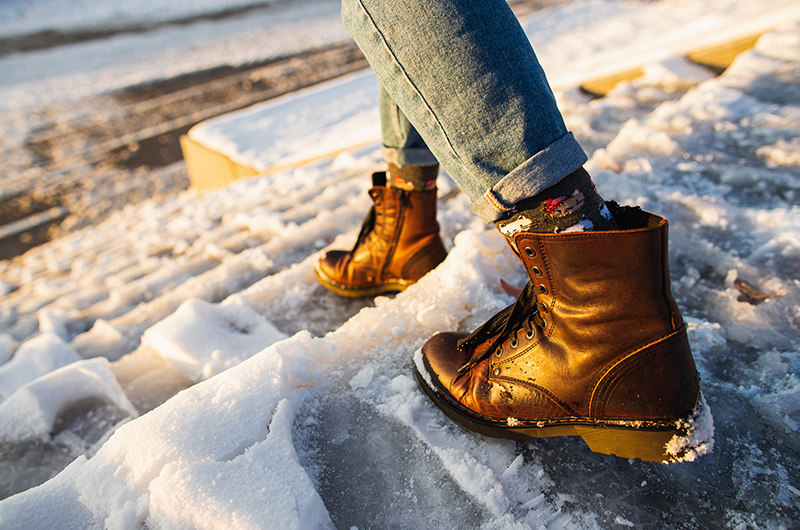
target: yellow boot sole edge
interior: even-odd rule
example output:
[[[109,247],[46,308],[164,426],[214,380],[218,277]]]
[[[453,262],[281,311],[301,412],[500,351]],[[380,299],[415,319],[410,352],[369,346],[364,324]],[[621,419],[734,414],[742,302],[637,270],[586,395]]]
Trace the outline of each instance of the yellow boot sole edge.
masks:
[[[400,279],[376,285],[372,285],[364,287],[355,287],[340,283],[330,278],[315,266],[314,271],[317,278],[321,284],[329,290],[341,296],[349,298],[358,298],[376,296],[383,294],[402,292],[415,282]]]
[[[424,369],[421,347],[414,355],[416,379],[423,390],[447,416],[468,429],[491,437],[524,440],[522,439],[564,436],[580,436],[592,452],[645,461],[668,463],[694,460],[700,456],[710,453],[713,448],[713,422],[708,405],[701,393],[694,411],[688,418],[668,422],[626,421],[605,420],[599,421],[583,418],[567,418],[538,422],[523,422],[510,417],[504,422],[484,419],[453,404],[432,387],[432,380]]]

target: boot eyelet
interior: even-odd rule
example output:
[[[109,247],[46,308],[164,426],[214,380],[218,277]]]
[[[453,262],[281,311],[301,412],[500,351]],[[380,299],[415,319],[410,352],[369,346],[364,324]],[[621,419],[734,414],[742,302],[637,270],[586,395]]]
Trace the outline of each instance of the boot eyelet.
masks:
[[[547,325],[547,321],[544,319],[542,319],[542,328],[543,330],[546,329]]]
[[[500,347],[496,350],[495,354],[498,358],[502,356],[502,348]]]
[[[549,307],[547,306],[542,306],[542,310],[541,311],[545,313],[549,313]]]
[[[501,372],[501,371],[499,367],[495,367],[497,368],[494,368],[493,372],[492,372],[494,376],[499,376]]]
[[[510,347],[515,348],[518,346],[519,342],[516,336],[516,335],[511,339],[510,343]]]
[[[529,340],[533,338],[535,334],[535,331],[532,326],[530,332],[526,332],[526,338]]]
[[[529,247],[525,247],[524,249],[524,253],[528,256],[532,258],[536,256],[536,254],[535,250]]]
[[[549,292],[546,286],[542,284],[539,285],[540,293],[543,294],[549,294]]]
[[[531,271],[535,276],[540,277],[544,274],[543,273],[538,267],[535,266],[531,268]]]

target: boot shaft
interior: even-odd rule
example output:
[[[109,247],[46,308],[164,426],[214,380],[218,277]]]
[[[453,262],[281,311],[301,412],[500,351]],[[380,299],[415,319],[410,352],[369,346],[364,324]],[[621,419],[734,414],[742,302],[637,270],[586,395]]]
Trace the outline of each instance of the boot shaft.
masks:
[[[667,248],[667,222],[663,218],[630,208],[616,208],[615,217],[621,231],[548,234],[522,232],[513,235],[513,242],[533,284],[539,286],[537,298],[542,322],[526,348],[502,349],[499,355],[492,356],[490,372],[505,380],[526,380],[532,371],[539,373],[535,384],[555,391],[553,396],[569,413],[590,417],[677,417],[693,409],[699,390],[698,379],[682,320],[670,289]],[[537,350],[535,367],[525,360],[524,350]]]
[[[382,262],[378,276],[388,275],[392,277],[417,279],[444,259],[445,252],[439,235],[439,227],[436,217],[437,192],[435,188],[427,191],[409,191],[385,186],[386,175],[383,171],[373,174],[373,186],[368,192],[373,201],[375,219],[372,238],[379,239],[357,247],[354,253],[369,253],[374,257],[379,255]],[[422,252],[426,247],[432,251]]]
[[[513,243],[533,285],[545,285],[546,293],[538,295],[539,300],[552,314],[544,333],[550,338],[559,327],[570,330],[571,342],[578,352],[594,348],[595,343],[613,343],[623,349],[634,347],[644,341],[656,340],[677,330],[683,322],[671,292],[668,259],[668,224],[665,219],[631,208],[615,208],[616,218],[621,227],[620,231],[547,234],[524,232],[513,235]]]

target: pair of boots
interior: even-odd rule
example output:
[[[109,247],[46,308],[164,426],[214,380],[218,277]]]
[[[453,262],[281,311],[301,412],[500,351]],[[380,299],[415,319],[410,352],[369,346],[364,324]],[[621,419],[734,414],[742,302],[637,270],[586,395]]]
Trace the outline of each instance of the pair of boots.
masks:
[[[588,175],[582,169],[558,184],[563,188],[537,200],[496,224],[527,271],[529,281],[515,302],[472,333],[447,332],[435,335],[414,355],[416,374],[422,388],[447,415],[469,429],[491,436],[510,438],[581,436],[593,452],[652,461],[690,460],[710,449],[713,430],[700,395],[699,381],[682,318],[671,293],[667,257],[667,220],[638,209],[603,203],[592,187],[587,189]],[[357,296],[404,289],[445,258],[436,222],[435,190],[406,191],[388,187],[379,173],[370,192],[375,205],[352,252],[330,251],[318,264],[316,272],[323,285],[344,296]],[[556,218],[556,232],[536,231]],[[571,191],[571,182],[584,184]]]

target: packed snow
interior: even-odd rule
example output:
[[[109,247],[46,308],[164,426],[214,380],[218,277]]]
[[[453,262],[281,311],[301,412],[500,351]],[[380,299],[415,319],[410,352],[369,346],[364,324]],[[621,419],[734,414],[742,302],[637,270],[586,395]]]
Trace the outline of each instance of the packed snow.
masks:
[[[342,300],[318,285],[312,267],[325,249],[352,246],[369,203],[368,173],[382,167],[379,143],[366,143],[330,158],[238,182],[202,196],[190,190],[167,201],[130,206],[101,224],[53,241],[0,266],[0,489],[0,528],[617,528],[794,528],[800,518],[800,205],[800,22],[785,15],[791,1],[757,5],[762,16],[783,12],[783,21],[718,77],[682,60],[683,47],[656,58],[643,46],[644,77],[618,85],[606,98],[592,100],[568,83],[559,83],[557,98],[568,125],[592,156],[587,166],[604,198],[641,206],[670,219],[670,262],[674,293],[684,315],[715,430],[714,451],[691,462],[663,465],[592,454],[580,439],[495,440],[466,431],[446,418],[418,387],[413,376],[413,352],[436,331],[473,329],[514,300],[500,282],[522,287],[525,273],[496,230],[482,225],[446,174],[439,176],[439,220],[449,253],[447,260],[404,293],[372,300]],[[594,27],[579,9],[615,11],[617,24],[596,16],[600,28],[624,42],[624,32],[647,33],[643,10],[669,4],[671,11],[741,13],[738,28],[750,28],[753,3],[740,0],[678,0],[664,3],[586,2],[542,11],[522,20],[534,43],[561,34],[571,18],[580,34]],[[609,56],[610,49],[549,48],[547,59],[536,45],[545,65]],[[666,16],[648,23],[681,28]]]

